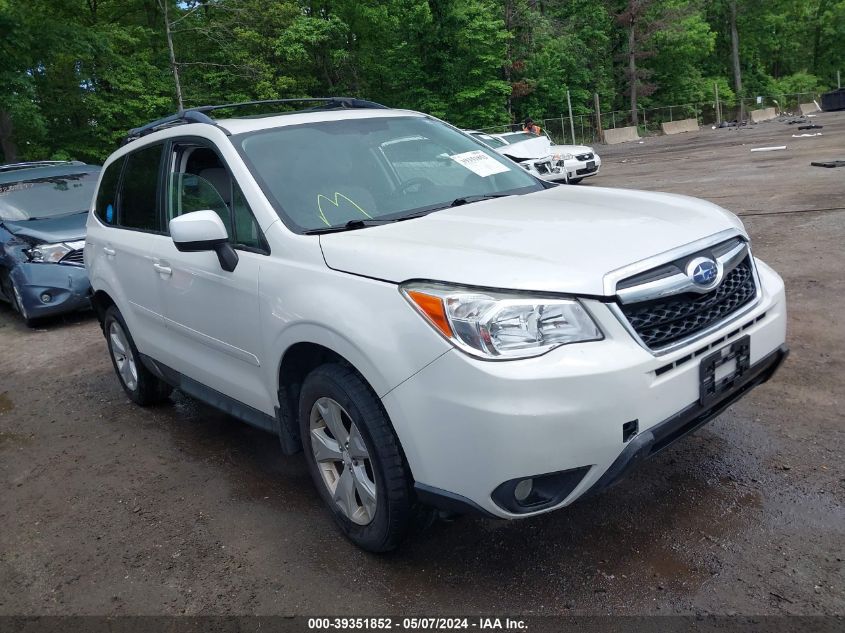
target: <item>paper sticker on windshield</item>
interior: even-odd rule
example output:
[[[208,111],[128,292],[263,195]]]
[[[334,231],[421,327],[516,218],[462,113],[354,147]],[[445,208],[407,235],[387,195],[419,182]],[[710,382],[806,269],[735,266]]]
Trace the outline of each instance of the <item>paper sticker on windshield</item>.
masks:
[[[500,173],[510,171],[507,167],[482,151],[476,150],[450,156],[451,159],[465,167],[481,177],[485,177]]]

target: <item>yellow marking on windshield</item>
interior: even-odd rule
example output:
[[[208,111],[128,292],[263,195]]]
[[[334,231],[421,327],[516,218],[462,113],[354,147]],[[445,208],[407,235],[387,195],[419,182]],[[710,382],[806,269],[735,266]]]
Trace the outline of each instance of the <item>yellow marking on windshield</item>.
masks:
[[[317,204],[321,220],[328,226],[332,226],[328,220],[322,207],[323,200],[337,208],[340,206],[339,198],[343,198],[345,200],[366,217],[372,219],[371,215],[350,198],[340,193],[335,192],[333,201],[329,197],[322,194],[318,194],[317,199]]]

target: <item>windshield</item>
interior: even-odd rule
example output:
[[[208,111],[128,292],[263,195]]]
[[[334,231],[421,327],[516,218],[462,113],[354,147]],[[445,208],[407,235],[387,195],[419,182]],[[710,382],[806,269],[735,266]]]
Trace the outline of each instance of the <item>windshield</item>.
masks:
[[[301,232],[340,226],[356,221],[399,219],[448,206],[458,199],[525,193],[542,189],[542,185],[507,159],[463,134],[437,121],[424,117],[381,117],[319,122],[247,133],[233,139],[271,203],[288,226]]]
[[[54,175],[7,183],[0,183],[0,221],[19,221],[55,217],[88,210],[93,197],[98,175],[98,168],[88,172]]]
[[[498,148],[506,145],[507,143],[501,139],[487,134],[481,133],[471,133],[472,136],[480,140],[489,146],[493,148]]]
[[[516,132],[514,133],[510,133],[504,134],[500,137],[504,140],[509,144],[511,144],[527,140],[534,139],[538,138],[540,136],[535,134],[527,132]]]

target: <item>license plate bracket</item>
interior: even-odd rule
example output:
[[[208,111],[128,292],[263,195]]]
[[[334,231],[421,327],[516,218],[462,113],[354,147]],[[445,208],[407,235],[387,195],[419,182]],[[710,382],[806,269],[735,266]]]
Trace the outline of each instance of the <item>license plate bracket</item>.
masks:
[[[725,392],[731,389],[750,367],[750,336],[744,336],[736,341],[703,358],[700,363],[699,374],[700,378],[700,404],[706,406],[719,398]],[[735,363],[735,369],[725,372]]]

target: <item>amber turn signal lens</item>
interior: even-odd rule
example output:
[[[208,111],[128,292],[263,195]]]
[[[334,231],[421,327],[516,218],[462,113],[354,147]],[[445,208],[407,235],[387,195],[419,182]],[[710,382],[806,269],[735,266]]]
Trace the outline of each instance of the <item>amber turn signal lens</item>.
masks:
[[[431,322],[442,334],[448,338],[452,338],[453,334],[445,312],[443,302],[441,298],[417,291],[408,291],[407,295],[414,303],[417,307]]]

